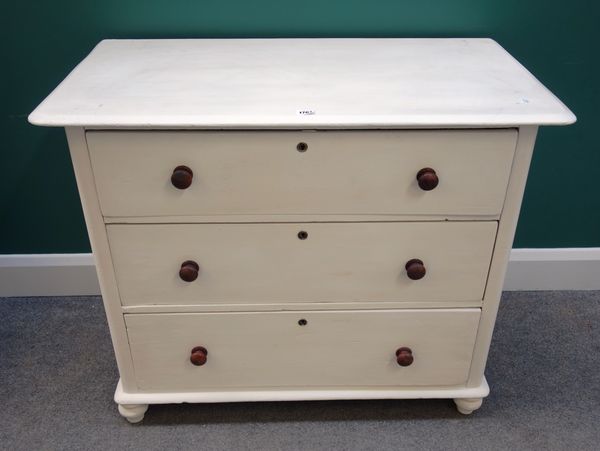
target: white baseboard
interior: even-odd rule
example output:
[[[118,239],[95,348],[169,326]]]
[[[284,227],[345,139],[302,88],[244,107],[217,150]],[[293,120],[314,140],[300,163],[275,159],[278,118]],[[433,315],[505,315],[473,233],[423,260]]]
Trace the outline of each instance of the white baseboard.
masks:
[[[558,248],[554,249],[512,249],[507,274],[503,290],[509,291],[524,290],[600,290],[600,248]]]
[[[4,297],[15,296],[65,296],[88,295],[100,295],[100,290],[97,278],[92,254],[32,254],[30,255],[0,255],[0,296]]]
[[[23,296],[57,296],[100,295],[92,254],[33,254],[31,255],[0,255],[0,297]],[[600,248],[560,248],[556,249],[513,249],[511,256],[504,288],[508,291],[523,290],[600,290]]]

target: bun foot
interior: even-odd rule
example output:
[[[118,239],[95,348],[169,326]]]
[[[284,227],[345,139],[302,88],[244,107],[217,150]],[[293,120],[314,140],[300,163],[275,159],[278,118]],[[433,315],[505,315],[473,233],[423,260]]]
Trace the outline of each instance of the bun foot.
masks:
[[[481,407],[483,398],[455,398],[454,401],[456,405],[458,412],[465,415],[469,415],[474,411]]]
[[[119,413],[131,423],[138,423],[142,421],[144,417],[144,415],[148,408],[148,404],[118,404]]]

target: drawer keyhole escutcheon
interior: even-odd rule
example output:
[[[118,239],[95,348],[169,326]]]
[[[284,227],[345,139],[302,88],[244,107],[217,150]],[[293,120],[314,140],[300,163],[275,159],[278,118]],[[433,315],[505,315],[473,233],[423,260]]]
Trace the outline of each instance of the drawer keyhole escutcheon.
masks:
[[[306,152],[308,148],[308,144],[304,142],[299,142],[296,147],[297,151],[302,152]]]
[[[298,325],[303,326],[307,325],[307,320],[303,318],[298,321]]]
[[[183,281],[188,282],[192,282],[197,279],[200,269],[198,264],[194,261],[189,260],[182,263],[179,272],[179,276]]]
[[[437,187],[439,183],[439,179],[434,169],[428,167],[422,169],[417,173],[416,178],[419,186],[422,190],[427,191],[432,190]]]
[[[408,277],[412,280],[418,280],[423,278],[426,273],[426,269],[422,260],[418,259],[411,259],[406,263],[405,267]]]
[[[198,346],[193,348],[191,352],[190,359],[191,363],[196,366],[200,366],[204,365],[207,361],[207,357],[208,353],[207,349],[201,346]]]
[[[404,367],[409,366],[413,363],[414,359],[411,348],[406,347],[400,347],[396,352],[396,358],[398,365],[399,365]]]
[[[297,235],[300,240],[306,240],[308,236],[308,233],[305,231],[301,231],[297,233],[299,234]]]
[[[186,189],[192,184],[193,176],[193,171],[189,167],[185,166],[177,166],[173,171],[171,178],[171,182],[174,187],[181,190]]]

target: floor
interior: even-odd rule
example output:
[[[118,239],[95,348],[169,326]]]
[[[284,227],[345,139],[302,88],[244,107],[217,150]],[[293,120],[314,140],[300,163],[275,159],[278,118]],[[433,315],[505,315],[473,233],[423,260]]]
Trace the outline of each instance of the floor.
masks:
[[[185,449],[208,450],[392,450],[411,449],[434,450],[600,450],[600,292],[511,292],[504,295],[490,355],[487,375],[492,391],[480,410],[468,418],[458,414],[450,400],[357,401],[180,405],[151,406],[143,423],[132,426],[118,415],[112,396],[118,378],[100,298],[0,298],[0,450],[170,450]]]

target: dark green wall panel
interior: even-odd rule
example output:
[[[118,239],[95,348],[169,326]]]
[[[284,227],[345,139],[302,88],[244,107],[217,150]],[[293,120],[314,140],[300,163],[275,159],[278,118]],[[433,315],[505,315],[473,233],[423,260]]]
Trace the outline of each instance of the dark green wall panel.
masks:
[[[234,0],[206,1],[178,0],[141,2],[132,0],[90,1],[57,0],[53,1],[2,2],[0,25],[2,58],[0,115],[0,253],[40,253],[87,252],[89,247],[63,130],[33,127],[26,122],[27,115],[102,38],[239,37],[492,37],[516,57],[573,110],[579,122],[571,127],[541,128],[514,247],[557,247],[600,246],[600,142],[596,128],[600,118],[598,81],[600,77],[600,3],[588,1],[459,0],[455,1],[349,0],[304,0],[300,1]]]

